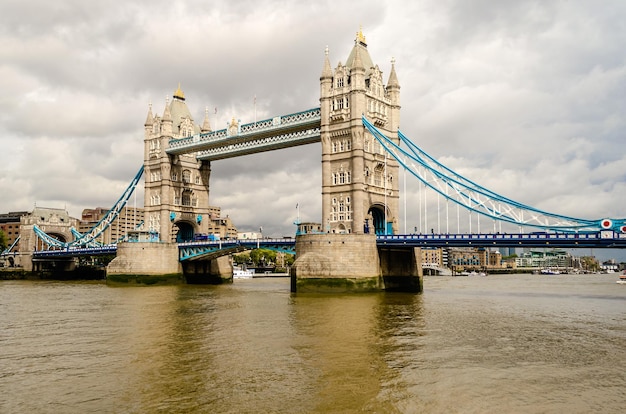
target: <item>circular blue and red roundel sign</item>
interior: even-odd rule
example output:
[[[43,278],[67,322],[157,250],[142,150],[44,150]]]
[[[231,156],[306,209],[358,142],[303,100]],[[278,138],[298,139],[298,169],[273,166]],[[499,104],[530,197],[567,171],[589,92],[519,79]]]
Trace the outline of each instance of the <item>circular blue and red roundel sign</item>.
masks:
[[[611,220],[609,219],[603,219],[601,222],[601,227],[604,229],[609,229],[611,228],[613,224]]]
[[[620,228],[620,230],[622,233],[626,233],[626,225],[622,225]]]

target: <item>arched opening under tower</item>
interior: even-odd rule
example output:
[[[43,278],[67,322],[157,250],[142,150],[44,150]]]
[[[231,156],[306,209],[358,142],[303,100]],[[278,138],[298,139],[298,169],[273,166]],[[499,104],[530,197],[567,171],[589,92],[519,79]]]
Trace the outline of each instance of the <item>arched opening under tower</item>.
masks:
[[[49,236],[62,242],[65,243],[67,242],[66,236],[62,234],[58,233],[47,233],[48,235]]]
[[[392,234],[391,223],[386,223],[385,216],[385,206],[381,205],[372,205],[368,211],[368,216],[371,216],[371,223],[368,223],[370,234],[373,229],[376,235]]]
[[[63,243],[67,243],[67,238],[64,234],[58,233],[46,233],[52,238],[58,240]],[[53,246],[49,246],[49,249],[52,250],[58,250],[62,249],[61,247]]]
[[[194,241],[194,226],[186,221],[181,221],[174,224],[174,225],[178,230],[176,233],[176,242],[180,243],[183,242]]]

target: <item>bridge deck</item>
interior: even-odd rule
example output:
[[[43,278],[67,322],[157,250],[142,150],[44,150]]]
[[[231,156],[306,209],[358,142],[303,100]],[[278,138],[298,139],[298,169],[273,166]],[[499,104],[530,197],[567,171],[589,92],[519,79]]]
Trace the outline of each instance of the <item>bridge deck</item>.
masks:
[[[378,246],[385,245],[424,247],[513,247],[596,248],[626,248],[626,234],[608,231],[581,233],[538,233],[490,234],[422,234],[377,236],[377,242]]]
[[[458,247],[513,247],[558,248],[613,248],[622,249],[626,248],[626,234],[608,231],[584,233],[562,233],[498,234],[421,234],[399,235],[377,235],[377,246],[382,247],[406,248],[415,247],[435,248]],[[295,238],[280,238],[278,239],[261,239],[188,242],[179,244],[180,260],[189,260],[197,256],[237,247],[248,249],[261,248],[267,248],[295,254]],[[117,249],[116,245],[109,245],[93,248],[75,248],[39,251],[33,253],[33,258],[57,258],[96,255],[115,254]]]

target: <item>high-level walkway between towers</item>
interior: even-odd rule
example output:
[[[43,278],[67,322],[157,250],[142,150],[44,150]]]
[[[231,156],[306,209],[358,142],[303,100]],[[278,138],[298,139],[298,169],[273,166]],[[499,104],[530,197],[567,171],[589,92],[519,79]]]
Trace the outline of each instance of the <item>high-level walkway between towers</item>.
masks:
[[[320,107],[291,114],[280,116],[238,126],[236,132],[226,129],[199,134],[187,137],[170,140],[166,153],[174,155],[188,153],[196,153],[197,160],[205,160],[212,161],[308,144],[320,141],[321,117]]]

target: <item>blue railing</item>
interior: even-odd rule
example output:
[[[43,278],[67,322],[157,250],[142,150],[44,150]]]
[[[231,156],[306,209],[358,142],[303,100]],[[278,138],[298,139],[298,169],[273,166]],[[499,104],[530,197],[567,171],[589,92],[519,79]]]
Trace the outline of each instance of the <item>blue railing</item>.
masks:
[[[544,247],[577,248],[593,247],[602,248],[626,248],[626,234],[608,230],[597,232],[567,233],[535,233],[455,234],[422,234],[400,235],[377,235],[377,242],[378,246],[391,245],[399,245],[420,247]]]
[[[105,246],[79,248],[75,247],[71,247],[55,250],[45,250],[33,252],[33,258],[60,258],[84,256],[101,255],[115,255],[117,252],[117,245],[103,245]]]
[[[626,248],[626,234],[607,230],[598,232],[574,233],[554,233],[452,234],[420,234],[398,235],[376,235],[377,246],[410,247],[516,247],[581,248]],[[241,247],[247,249],[263,248],[295,254],[295,238],[277,238],[269,239],[228,240],[208,241],[191,241],[178,244],[179,254],[179,260],[187,260],[204,254],[231,250],[235,247]],[[108,245],[90,248],[80,248],[70,247],[65,249],[37,251],[32,254],[35,258],[71,257],[95,255],[116,254],[117,250],[117,245]]]

